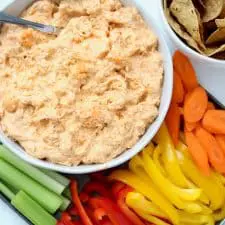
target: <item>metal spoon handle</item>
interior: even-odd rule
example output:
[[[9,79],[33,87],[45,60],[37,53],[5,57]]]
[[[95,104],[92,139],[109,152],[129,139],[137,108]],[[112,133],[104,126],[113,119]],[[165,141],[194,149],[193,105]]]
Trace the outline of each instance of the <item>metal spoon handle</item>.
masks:
[[[39,23],[34,22],[26,20],[13,16],[6,14],[2,12],[0,12],[0,22],[4,23],[8,23],[18,25],[27,27],[32,28],[38,30],[42,32],[49,33],[55,33],[57,29],[54,26],[46,25]]]

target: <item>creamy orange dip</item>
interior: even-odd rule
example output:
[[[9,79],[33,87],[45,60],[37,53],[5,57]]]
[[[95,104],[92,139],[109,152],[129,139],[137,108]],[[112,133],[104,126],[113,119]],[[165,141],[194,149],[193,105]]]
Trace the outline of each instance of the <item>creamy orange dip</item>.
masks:
[[[20,144],[27,153],[37,158],[44,159],[58,164],[71,165],[98,163],[107,162],[133,146],[157,116],[161,93],[161,85],[163,77],[163,67],[162,58],[158,50],[158,42],[156,37],[135,8],[122,6],[119,0],[41,0],[36,2],[23,12],[22,17],[29,20],[62,27],[61,33],[57,36],[44,34],[34,30],[12,25],[4,25],[0,35],[0,121],[1,127],[5,134]]]

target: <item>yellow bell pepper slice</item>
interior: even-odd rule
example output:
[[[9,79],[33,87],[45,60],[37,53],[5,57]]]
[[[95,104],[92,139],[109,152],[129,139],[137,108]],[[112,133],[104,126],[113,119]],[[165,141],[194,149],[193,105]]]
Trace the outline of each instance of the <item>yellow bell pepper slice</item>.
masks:
[[[181,211],[179,212],[181,224],[185,224],[202,225],[213,225],[215,224],[214,217],[213,219],[212,215],[193,214],[188,213]]]
[[[149,177],[145,171],[144,168],[143,161],[139,155],[134,156],[130,161],[129,164],[129,169],[144,181],[147,182],[149,182],[150,178]]]
[[[146,184],[143,180],[133,173],[126,170],[115,170],[109,177],[109,179],[113,180],[117,180],[122,182],[132,187],[137,191],[144,195],[144,196],[150,200],[162,210],[175,225],[179,225],[179,219],[177,209],[159,192],[157,190],[156,186],[150,181]]]
[[[185,157],[183,153],[179,152],[178,153],[179,162],[184,173],[186,177],[187,177],[194,183],[203,190],[203,191],[209,199],[210,201],[210,207],[212,210],[216,210],[222,207],[223,204],[225,200],[224,187],[218,183],[218,181],[214,173],[210,173],[212,174],[208,177],[202,175],[194,163],[189,159]]]
[[[155,148],[153,155],[153,160],[156,165],[160,171],[165,177],[166,175],[166,173],[163,167],[162,168],[162,163],[160,159],[160,157],[162,154],[162,150],[159,145]]]
[[[170,180],[176,185],[180,187],[187,188],[188,186],[188,181],[182,172],[180,168],[173,143],[168,131],[167,126],[166,128],[165,122],[161,127],[159,131],[156,136],[157,143],[158,143],[163,152],[162,159],[163,160],[165,169],[168,175]]]
[[[153,203],[146,199],[141,193],[135,192],[131,192],[127,194],[126,199],[126,203],[130,208],[135,209],[141,210],[144,213],[152,215],[158,217],[163,218],[167,218],[168,220],[168,216],[164,213],[162,212],[160,208]]]
[[[164,222],[166,221],[161,220],[158,218],[148,214],[146,214],[140,210],[136,209],[133,210],[141,217],[145,220],[155,225],[169,225],[171,224]]]
[[[225,204],[222,209],[218,210],[213,213],[213,218],[214,216],[215,221],[220,221],[224,219],[225,217]]]
[[[176,149],[183,153],[186,158],[191,159],[191,157],[188,151],[188,148],[187,147],[183,142],[179,141],[178,146],[177,144]],[[209,205],[210,201],[209,199],[203,191],[202,193],[199,200],[203,203],[207,205]],[[191,182],[188,179],[188,185],[189,185],[188,187],[192,188],[196,188],[196,185],[195,185]],[[179,153],[180,152],[176,151],[176,154],[179,155]]]
[[[161,191],[177,208],[181,209],[186,210],[193,213],[201,212],[201,208],[197,203],[191,202],[187,202],[181,200],[184,200],[193,201],[198,200],[201,194],[201,189],[182,189],[177,187],[173,184],[166,178],[163,176],[157,168],[153,161],[147,153],[147,152],[143,151],[143,158],[145,166],[146,171],[151,178],[153,182]]]

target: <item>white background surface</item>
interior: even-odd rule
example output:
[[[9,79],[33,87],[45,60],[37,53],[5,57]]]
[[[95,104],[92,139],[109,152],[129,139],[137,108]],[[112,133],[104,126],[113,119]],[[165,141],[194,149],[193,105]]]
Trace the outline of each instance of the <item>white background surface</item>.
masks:
[[[218,77],[213,76],[206,76],[203,74],[198,74],[200,78],[201,83],[212,93],[214,94],[216,98],[217,98],[225,104],[225,90],[222,89],[225,88],[225,74]],[[4,203],[0,200],[0,224],[3,225],[25,225],[27,224]],[[142,3],[146,5],[146,8],[149,12],[150,13],[154,15],[155,17],[159,22],[159,26],[161,26],[161,24],[160,20],[158,16],[158,4],[159,0],[138,0],[144,2]],[[12,0],[0,0],[0,10],[11,1]],[[170,42],[169,44],[172,50],[173,49],[172,45]],[[21,0],[16,0],[19,1]],[[162,31],[163,33],[163,28]]]

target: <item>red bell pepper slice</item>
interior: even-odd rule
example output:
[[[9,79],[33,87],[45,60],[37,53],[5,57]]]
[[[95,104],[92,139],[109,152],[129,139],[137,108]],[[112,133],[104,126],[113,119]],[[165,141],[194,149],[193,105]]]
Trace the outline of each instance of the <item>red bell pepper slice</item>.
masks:
[[[79,198],[78,193],[77,182],[75,180],[71,180],[70,187],[72,196],[72,200],[78,211],[80,218],[82,221],[84,225],[93,225],[93,224],[87,214]]]
[[[66,225],[60,220],[58,220],[56,224],[57,225]]]
[[[80,196],[79,196],[82,203],[84,203],[88,202],[89,198],[88,194],[82,191],[80,194]]]
[[[94,210],[94,215],[96,219],[97,217],[97,220],[101,220],[99,221],[103,220],[103,217],[107,216],[107,215],[106,211],[102,208],[98,208]]]
[[[132,191],[133,191],[133,189],[129,187],[126,187],[119,191],[117,195],[117,204],[123,214],[135,225],[145,225],[145,224],[126,204],[125,200],[128,193]]]
[[[85,184],[83,189],[85,193],[86,193],[90,196],[95,193],[96,193],[103,197],[112,197],[111,193],[110,193],[104,185],[103,183],[96,181],[91,181]]]
[[[125,184],[121,182],[118,181],[114,183],[112,187],[112,192],[114,196],[115,197],[116,197],[119,191],[123,189],[125,186],[126,188],[126,184]]]
[[[74,225],[74,223],[72,221],[71,217],[67,212],[63,212],[61,216],[61,220],[64,225]]]
[[[95,198],[91,198],[89,201],[92,207],[94,207],[94,209],[101,208],[102,208],[106,211],[107,215],[107,216],[112,223],[114,225],[132,225],[132,221],[131,223],[123,214],[118,207],[113,201],[108,198],[102,197],[97,197]]]
[[[105,217],[101,220],[99,220],[97,219],[95,214],[94,213],[94,212],[90,207],[86,206],[85,209],[89,217],[90,217],[94,224],[99,225],[113,225],[109,220],[109,219]]]

